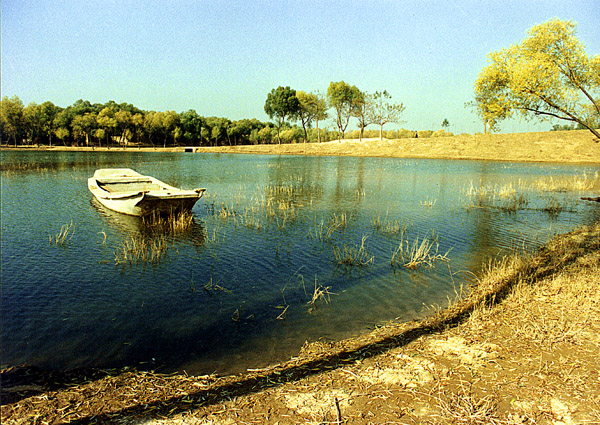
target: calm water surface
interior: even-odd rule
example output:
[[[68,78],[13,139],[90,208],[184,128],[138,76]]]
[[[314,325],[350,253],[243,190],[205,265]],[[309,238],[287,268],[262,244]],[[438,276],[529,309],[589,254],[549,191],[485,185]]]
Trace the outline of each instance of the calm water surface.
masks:
[[[598,207],[578,199],[590,192],[540,190],[539,182],[598,178],[600,166],[519,164],[497,162],[328,157],[256,156],[205,154],[118,152],[3,152],[1,197],[2,275],[2,367],[26,363],[50,368],[135,366],[167,372],[186,369],[189,373],[234,372],[288,359],[307,341],[332,340],[355,335],[384,321],[415,319],[427,313],[426,305],[445,304],[471,272],[477,272],[488,258],[538,246],[552,236],[600,219]],[[207,187],[207,195],[195,207],[193,228],[182,234],[148,230],[139,219],[112,213],[94,201],[86,182],[97,168],[128,167],[183,188]],[[412,270],[390,264],[393,254],[402,242],[411,244],[426,237],[437,242],[439,254],[447,254],[450,261]],[[116,255],[130,239],[150,241],[163,237],[169,248],[160,262],[116,263]],[[366,266],[337,265],[335,253],[358,249],[362,241],[372,263]],[[72,223],[74,233],[63,245],[49,242],[63,225]],[[315,288],[330,294],[311,305]],[[514,212],[515,199],[522,200]]]

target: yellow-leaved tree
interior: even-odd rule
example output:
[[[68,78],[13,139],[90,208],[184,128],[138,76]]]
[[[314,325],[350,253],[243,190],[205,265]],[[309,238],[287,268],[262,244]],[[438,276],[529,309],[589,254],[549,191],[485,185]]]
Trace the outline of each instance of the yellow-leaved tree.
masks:
[[[556,118],[573,122],[590,131],[600,140],[600,55],[587,55],[583,45],[575,36],[576,23],[553,19],[529,29],[529,36],[520,43],[489,54],[489,63],[480,73],[475,83],[475,104],[478,115],[483,119],[485,128],[496,129],[499,122],[517,113],[528,119],[537,118],[542,120]]]

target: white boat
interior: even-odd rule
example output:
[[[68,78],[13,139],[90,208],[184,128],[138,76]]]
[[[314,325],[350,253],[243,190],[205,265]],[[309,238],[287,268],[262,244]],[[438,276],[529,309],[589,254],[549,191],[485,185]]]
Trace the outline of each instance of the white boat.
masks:
[[[192,209],[195,204],[203,195],[206,189],[202,188],[190,190],[183,190],[169,185],[151,176],[145,176],[133,170],[126,168],[114,168],[112,169],[99,169],[95,171],[94,176],[88,179],[88,188],[99,202],[107,208],[122,213],[137,216],[145,216],[151,214],[171,214]]]

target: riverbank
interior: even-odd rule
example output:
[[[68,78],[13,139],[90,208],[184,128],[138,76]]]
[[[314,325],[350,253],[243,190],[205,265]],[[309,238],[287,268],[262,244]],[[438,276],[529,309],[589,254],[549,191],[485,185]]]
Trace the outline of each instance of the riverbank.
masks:
[[[79,371],[52,374],[25,368],[2,371],[3,406],[1,411],[2,423],[67,423],[73,421],[151,424],[326,423],[380,424],[385,423],[555,423],[598,423],[600,419],[600,376],[597,366],[600,350],[600,223],[556,237],[535,253],[506,259],[483,270],[469,293],[460,295],[446,308],[435,311],[427,319],[416,322],[389,324],[359,337],[333,343],[318,342],[305,346],[297,356],[284,363],[234,376],[203,376],[165,375],[132,371]]]
[[[195,152],[284,155],[348,156],[447,159],[482,160],[525,162],[600,163],[600,143],[595,142],[593,136],[588,130],[571,131],[518,133],[509,134],[465,135],[431,138],[417,138],[390,140],[373,139],[332,141],[323,143],[256,145],[205,147],[194,147]],[[147,147],[142,148],[132,147],[126,150],[152,152],[184,152],[186,147],[163,148]],[[55,146],[53,147],[32,147],[23,149],[92,151],[92,148]],[[110,151],[121,151],[125,148],[111,148]],[[95,148],[96,151],[106,151],[106,148]],[[6,146],[2,149],[14,149]]]

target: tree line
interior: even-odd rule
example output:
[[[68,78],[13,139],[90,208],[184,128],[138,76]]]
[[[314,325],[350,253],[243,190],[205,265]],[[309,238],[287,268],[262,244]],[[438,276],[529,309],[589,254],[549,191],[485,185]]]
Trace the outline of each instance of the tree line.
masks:
[[[390,103],[391,95],[385,90],[371,95],[342,81],[331,83],[326,96],[316,93],[308,93],[281,86],[268,93],[264,110],[274,122],[263,122],[257,119],[232,120],[221,117],[203,117],[193,109],[180,113],[173,111],[145,111],[131,104],[111,101],[103,104],[80,100],[64,108],[47,101],[41,104],[31,103],[27,106],[16,96],[2,98],[0,112],[1,143],[18,144],[93,146],[105,147],[134,145],[157,146],[167,147],[180,145],[201,146],[310,142],[320,142],[344,138],[350,118],[357,118],[359,130],[359,138],[363,137],[366,125],[375,124],[380,126],[379,136],[383,138],[383,126],[389,122],[398,122],[404,106]],[[333,109],[337,130],[319,128],[319,124],[331,116],[329,111]]]

